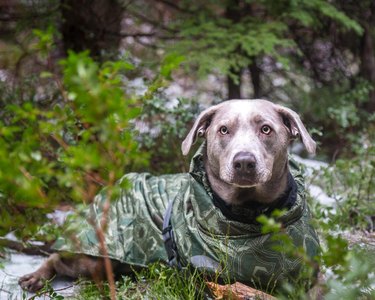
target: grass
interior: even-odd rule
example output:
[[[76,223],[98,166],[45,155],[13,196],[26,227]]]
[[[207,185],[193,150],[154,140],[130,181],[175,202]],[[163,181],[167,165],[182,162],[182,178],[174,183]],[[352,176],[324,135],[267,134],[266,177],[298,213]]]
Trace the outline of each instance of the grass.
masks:
[[[187,300],[206,299],[207,295],[205,289],[205,284],[203,278],[197,271],[186,269],[179,271],[175,268],[171,268],[161,263],[156,263],[151,265],[146,269],[134,274],[134,278],[127,276],[123,276],[122,279],[116,282],[116,293],[118,299],[166,299],[177,300],[182,299]],[[81,287],[79,294],[76,299],[81,300],[106,298],[109,294],[109,289],[107,283],[100,287],[93,283],[86,281]]]

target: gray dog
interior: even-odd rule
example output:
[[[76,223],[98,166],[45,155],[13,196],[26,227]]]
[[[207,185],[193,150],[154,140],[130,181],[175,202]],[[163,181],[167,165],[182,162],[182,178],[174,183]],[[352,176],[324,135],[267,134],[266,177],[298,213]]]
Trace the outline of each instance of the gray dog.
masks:
[[[263,234],[256,218],[261,215],[270,215],[276,209],[284,211],[277,220],[283,224],[282,233],[290,237],[295,246],[304,248],[308,257],[312,259],[319,253],[319,244],[317,236],[310,223],[310,214],[305,199],[303,178],[297,164],[288,157],[288,145],[299,136],[309,153],[314,154],[316,146],[296,113],[289,109],[264,100],[230,100],[209,108],[200,114],[182,145],[182,154],[187,155],[198,137],[203,137],[205,141],[193,158],[190,173],[158,176],[131,173],[124,176],[120,181],[126,180],[131,184],[111,206],[106,234],[106,254],[101,248],[92,225],[84,219],[78,219],[73,227],[76,228],[75,242],[62,238],[54,244],[58,252],[50,256],[38,270],[19,279],[22,288],[31,291],[39,290],[46,280],[57,274],[78,277],[105,278],[103,256],[107,255],[112,261],[115,272],[128,272],[135,267],[144,267],[155,261],[163,261],[180,267],[193,266],[209,274],[213,274],[239,281],[265,290],[287,281],[299,280],[303,262],[301,257],[296,257],[275,249],[274,245],[283,246],[272,234]],[[105,189],[95,200],[90,209],[89,216],[99,227],[106,196]]]

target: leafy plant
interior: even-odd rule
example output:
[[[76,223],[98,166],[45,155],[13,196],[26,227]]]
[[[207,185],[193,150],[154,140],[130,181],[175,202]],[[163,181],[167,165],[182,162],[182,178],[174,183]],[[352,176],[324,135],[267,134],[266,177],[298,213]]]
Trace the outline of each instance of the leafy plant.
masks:
[[[353,147],[357,155],[351,158],[343,158],[339,159],[329,167],[316,171],[317,176],[313,181],[314,184],[321,186],[328,196],[334,199],[335,202],[332,207],[328,207],[317,205],[315,211],[316,216],[322,219],[322,225],[331,228],[367,230],[371,232],[375,230],[374,222],[375,218],[375,205],[373,200],[375,196],[375,146],[370,142],[372,134],[366,135],[362,135],[363,141],[362,146],[358,145]]]
[[[274,246],[274,250],[280,251],[286,257],[298,258],[301,262],[301,267],[298,278],[288,281],[283,282],[280,288],[269,292],[280,294],[280,297],[288,296],[294,299],[306,296],[306,292],[316,281],[319,257],[309,257],[307,253],[304,245],[296,246],[291,236],[287,234],[283,225],[283,224],[276,220],[278,217],[283,215],[285,211],[274,210],[270,217],[263,215],[259,216],[257,220],[262,226],[262,234],[271,234],[271,239],[275,242]]]
[[[363,143],[369,144],[375,139],[371,132],[374,125],[374,115],[367,111],[365,108],[369,100],[368,95],[373,91],[374,87],[371,83],[360,78],[357,78],[351,82],[345,80],[332,86],[321,87],[312,89],[309,93],[303,92],[298,96],[294,96],[303,100],[295,103],[297,109],[303,117],[304,121],[317,129],[321,132],[319,139],[321,146],[321,156],[328,155],[328,159],[335,159],[340,156],[348,158],[361,154],[357,152],[358,145],[360,148]]]
[[[199,110],[199,106],[197,101],[180,98],[175,101],[170,101],[160,92],[155,94],[152,98],[145,100],[143,107],[142,114],[140,118],[141,126],[139,137],[139,142],[143,149],[150,153],[150,167],[154,173],[175,173],[188,171],[188,160],[182,156],[181,150],[181,143],[187,134],[189,127]]]
[[[46,93],[42,99],[37,97],[37,87],[32,88],[19,99],[15,99],[21,87],[16,85],[14,89],[3,87],[4,98],[0,130],[0,186],[1,216],[0,229],[3,234],[16,229],[16,234],[24,239],[36,234],[40,225],[46,222],[46,213],[54,209],[58,203],[72,201],[89,203],[103,185],[112,187],[111,196],[116,197],[115,181],[128,170],[137,165],[147,165],[147,155],[139,152],[137,143],[134,138],[132,121],[140,114],[141,106],[137,99],[125,93],[122,79],[126,71],[133,69],[131,65],[124,61],[98,63],[91,59],[87,52],[77,53],[70,52],[67,58],[60,62],[62,77],[56,73],[51,73],[47,76],[44,71],[38,75],[49,78],[49,88],[54,93]],[[45,33],[38,31],[37,36],[40,40],[41,51],[46,55],[45,46],[52,44],[47,41],[52,38],[51,30]]]
[[[374,271],[375,267],[374,261],[375,257],[374,249],[362,249],[357,246],[351,249],[348,245],[348,242],[339,235],[335,235],[327,234],[325,239],[326,245],[326,251],[323,252],[322,258],[324,269],[326,273],[326,282],[322,284],[325,291],[325,299],[373,299],[375,295],[375,291],[374,287],[375,281],[375,275]]]
[[[278,299],[305,299],[309,295],[314,299],[314,294],[320,289],[319,293],[324,295],[324,299],[372,299],[375,294],[374,283],[375,285],[375,266],[374,262],[375,254],[374,249],[370,250],[357,247],[350,248],[347,241],[338,234],[330,232],[324,224],[320,225],[318,220],[315,227],[320,229],[320,238],[322,246],[322,253],[320,257],[315,258],[320,266],[320,279],[315,281],[314,276],[316,269],[316,263],[307,257],[303,247],[296,248],[291,240],[283,231],[282,225],[275,220],[275,217],[281,213],[276,211],[276,215],[269,217],[262,216],[257,219],[263,226],[263,233],[273,233],[275,241],[282,242],[282,250],[285,254],[300,257],[304,262],[304,269],[302,273],[300,282],[285,282],[280,290],[276,291]],[[314,289],[309,291],[306,290],[314,283]]]
[[[33,296],[29,298],[27,298],[27,295],[23,294],[22,299],[27,300],[25,299],[33,300],[39,298],[39,297],[48,296],[49,299],[54,300],[61,300],[65,299],[65,297],[61,295],[52,287],[51,282],[53,280],[46,280],[44,284],[44,287],[40,290]]]

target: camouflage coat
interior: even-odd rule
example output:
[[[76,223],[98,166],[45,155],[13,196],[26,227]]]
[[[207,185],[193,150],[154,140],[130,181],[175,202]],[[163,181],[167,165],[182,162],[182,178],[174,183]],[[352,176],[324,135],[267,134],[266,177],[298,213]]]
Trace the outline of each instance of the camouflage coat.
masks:
[[[214,268],[206,268],[207,272],[222,270],[224,277],[250,284],[262,289],[276,285],[285,279],[298,278],[300,269],[303,262],[301,257],[292,257],[284,252],[275,250],[274,246],[278,243],[272,238],[272,234],[261,234],[261,224],[256,222],[244,223],[229,219],[213,204],[213,196],[203,167],[201,150],[192,159],[190,173],[156,176],[145,173],[139,174],[131,173],[124,176],[130,183],[130,187],[121,191],[120,197],[112,203],[109,212],[109,221],[105,239],[109,257],[131,265],[146,266],[152,262],[168,260],[161,233],[164,214],[169,201],[173,199],[171,222],[181,265],[200,265],[193,258],[205,257]],[[311,259],[319,253],[319,244],[317,236],[310,223],[310,212],[305,200],[303,178],[297,164],[291,160],[289,164],[291,172],[298,188],[296,200],[291,208],[277,220],[283,224],[283,232],[290,236],[295,246],[304,248]],[[80,218],[70,226],[77,231],[74,239],[60,238],[55,244],[55,249],[97,256],[102,256],[97,238],[92,226],[84,218]],[[90,212],[90,218],[98,223],[101,217],[106,195],[105,191],[96,197]]]

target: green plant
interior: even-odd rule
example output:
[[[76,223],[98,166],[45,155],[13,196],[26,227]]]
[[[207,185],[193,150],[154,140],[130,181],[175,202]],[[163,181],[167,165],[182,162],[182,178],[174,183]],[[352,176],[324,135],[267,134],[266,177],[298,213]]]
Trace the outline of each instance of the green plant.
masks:
[[[123,75],[133,67],[129,63],[121,61],[105,62],[100,64],[91,59],[87,52],[77,53],[70,52],[67,58],[61,61],[60,65],[62,76],[49,70],[39,73],[39,79],[34,75],[36,87],[32,84],[22,86],[23,82],[13,88],[4,84],[2,88],[0,130],[0,189],[1,215],[0,230],[3,235],[12,230],[20,237],[26,240],[37,233],[41,225],[46,223],[46,213],[54,209],[59,203],[69,201],[89,203],[103,185],[110,186],[112,197],[116,196],[115,183],[126,171],[137,165],[147,165],[147,156],[145,152],[140,153],[134,137],[131,122],[140,114],[141,106],[140,101],[124,92]],[[48,30],[45,34],[41,31],[36,31],[41,54],[48,55],[47,49],[52,43],[47,42],[53,38],[52,31]],[[42,87],[52,92],[39,97],[37,89]],[[48,78],[48,86],[40,84],[40,77]]]
[[[317,128],[320,132],[318,141],[321,145],[321,149],[319,154],[323,157],[328,154],[328,159],[336,160],[338,156],[349,158],[358,154],[356,151],[363,143],[370,144],[375,139],[371,132],[374,124],[374,115],[365,108],[369,101],[368,95],[373,91],[374,87],[372,83],[360,78],[351,81],[347,80],[337,83],[333,86],[325,86],[312,89],[309,93],[303,92],[294,98],[303,100],[295,103],[297,109],[303,117],[304,121],[311,127]],[[308,82],[304,84],[312,84]]]
[[[197,271],[192,271],[189,269],[178,270],[160,263],[155,263],[144,269],[139,272],[135,272],[135,278],[131,278],[127,276],[122,277],[116,284],[117,288],[117,297],[120,299],[177,299],[185,300],[204,299],[205,295],[205,285],[204,278],[199,275]],[[108,286],[105,285],[101,288],[94,284],[86,283],[81,288],[79,295],[77,299],[97,299],[108,294]]]
[[[332,165],[326,168],[316,171],[320,176],[312,181],[323,188],[327,195],[335,200],[334,207],[326,207],[316,204],[315,214],[324,220],[324,226],[329,228],[352,229],[358,229],[371,231],[375,230],[374,222],[375,218],[375,204],[373,200],[375,196],[375,149],[374,144],[364,141],[362,145],[354,146],[356,155],[350,159],[346,158],[339,159]],[[365,134],[361,136],[366,140]],[[367,138],[371,138],[369,133]]]
[[[187,134],[189,127],[187,124],[191,124],[199,110],[199,106],[196,101],[183,98],[177,99],[177,103],[170,101],[161,93],[156,93],[152,98],[148,99],[144,102],[141,118],[140,119],[143,124],[143,129],[139,135],[140,145],[150,153],[150,164],[151,170],[155,173],[175,173],[188,171],[187,159],[182,156],[181,149],[181,143]]]
[[[269,218],[263,214],[256,219],[262,226],[262,234],[270,234],[273,242],[274,240],[274,250],[276,250],[283,254],[283,256],[297,258],[301,264],[301,269],[298,270],[299,274],[297,278],[285,280],[281,283],[281,287],[275,289],[272,287],[272,290],[268,292],[277,294],[280,298],[285,298],[298,299],[306,296],[306,291],[316,282],[316,278],[318,267],[319,257],[310,257],[307,253],[306,245],[302,244],[297,246],[293,240],[291,235],[287,233],[283,224],[278,221],[277,218],[283,215],[285,211],[274,210]]]
[[[325,292],[325,299],[373,299],[375,295],[375,271],[375,254],[374,249],[370,250],[363,249],[358,246],[351,248],[348,246],[348,242],[339,235],[326,234],[325,241],[326,245],[326,249],[323,253],[322,260],[326,273],[326,282],[322,285]]]
[[[61,300],[65,299],[65,297],[59,294],[58,291],[54,290],[54,289],[51,284],[52,280],[46,280],[44,284],[44,287],[35,294],[34,296],[28,297],[27,296],[25,292],[23,293],[22,298],[24,300],[28,299],[31,300],[38,299],[36,298],[48,296],[49,299],[54,300]]]
[[[314,292],[306,290],[314,285],[314,289],[320,289],[324,296],[324,299],[373,299],[375,292],[374,286],[375,284],[375,249],[363,249],[358,246],[354,247],[349,247],[348,241],[339,234],[330,232],[327,227],[318,220],[314,226],[320,230],[320,238],[322,246],[322,254],[313,261],[307,257],[303,247],[296,248],[291,240],[283,231],[282,224],[278,223],[274,218],[281,213],[277,212],[271,217],[262,216],[257,219],[263,226],[263,233],[274,233],[274,240],[282,243],[280,249],[287,255],[291,255],[299,257],[303,260],[304,269],[298,282],[284,282],[281,288],[276,291],[278,299],[305,299]],[[313,278],[316,271],[316,262],[319,266],[322,280],[317,281]]]

